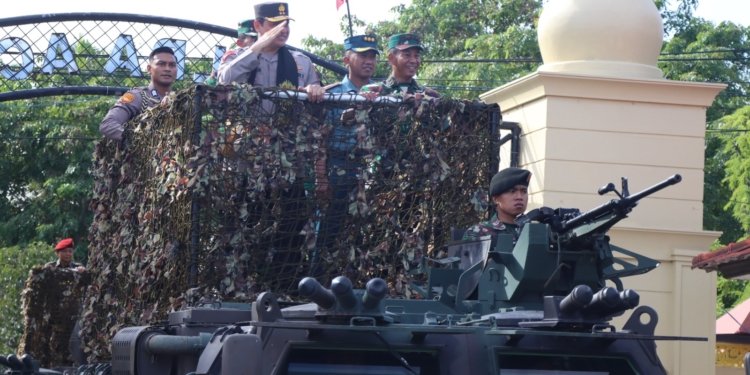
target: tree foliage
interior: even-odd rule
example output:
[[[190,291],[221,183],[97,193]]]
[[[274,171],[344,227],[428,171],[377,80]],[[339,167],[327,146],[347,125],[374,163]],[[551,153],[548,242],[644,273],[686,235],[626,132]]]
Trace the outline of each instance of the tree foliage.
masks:
[[[89,174],[94,144],[99,139],[98,124],[112,102],[112,98],[86,98],[78,97],[74,100],[57,98],[5,102],[0,104],[0,153],[4,162],[0,164],[0,246],[10,246],[38,241],[50,244],[63,237],[75,237],[79,249],[83,250],[91,215],[88,208],[92,187],[92,180]],[[84,255],[79,251],[76,256],[80,259]]]
[[[672,33],[671,38],[664,44],[660,66],[667,79],[703,82],[719,82],[727,84],[727,88],[720,93],[707,112],[707,129],[705,150],[704,185],[704,228],[723,232],[715,248],[745,238],[750,229],[748,176],[750,169],[748,138],[750,108],[748,104],[748,53],[750,28],[723,21],[717,25],[709,21],[691,16],[691,8],[681,8],[685,12],[675,14],[665,24],[667,31]],[[728,280],[719,275],[717,287],[716,314],[723,313],[748,297],[747,282],[739,280]]]
[[[682,25],[664,46],[660,66],[665,73],[665,77],[673,80],[727,83],[727,88],[721,92],[707,112],[707,128],[705,162],[704,195],[704,225],[706,229],[724,231],[719,242],[724,243],[738,240],[748,229],[748,225],[743,225],[739,217],[730,213],[727,204],[734,194],[729,186],[724,183],[731,172],[726,168],[728,157],[732,155],[725,143],[740,134],[733,130],[729,134],[726,129],[722,130],[725,116],[729,116],[747,106],[748,78],[749,69],[747,52],[748,44],[748,28],[726,22],[716,25],[700,18],[692,18]]]

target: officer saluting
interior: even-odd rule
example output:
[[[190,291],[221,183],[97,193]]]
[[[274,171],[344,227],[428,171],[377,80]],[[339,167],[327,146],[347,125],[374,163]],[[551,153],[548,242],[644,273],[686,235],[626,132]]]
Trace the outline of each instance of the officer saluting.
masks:
[[[304,88],[310,101],[318,102],[323,100],[324,91],[320,84],[320,79],[309,58],[302,53],[288,49],[286,45],[290,30],[288,23],[291,19],[287,3],[273,2],[254,5],[255,16],[254,29],[261,35],[254,44],[244,50],[235,58],[222,64],[219,69],[218,80],[220,84],[241,83],[249,83],[255,86],[268,87],[280,87],[286,84],[296,88]]]
[[[170,91],[172,85],[176,79],[177,67],[174,51],[168,47],[160,47],[155,49],[150,53],[147,67],[147,71],[151,77],[151,81],[148,87],[137,87],[130,90],[120,97],[116,103],[108,112],[100,124],[100,131],[105,137],[116,140],[121,140],[124,128],[124,124],[144,111],[159,104],[164,96]]]

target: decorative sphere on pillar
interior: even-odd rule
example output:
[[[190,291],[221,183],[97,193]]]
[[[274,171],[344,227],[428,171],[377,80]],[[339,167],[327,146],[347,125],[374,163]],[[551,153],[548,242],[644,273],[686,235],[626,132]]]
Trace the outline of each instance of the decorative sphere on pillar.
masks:
[[[538,32],[539,44],[544,63],[539,69],[540,72],[557,72],[611,77],[656,79],[663,78],[661,70],[656,66],[663,40],[663,25],[660,13],[652,0],[553,0],[546,3],[539,19]]]

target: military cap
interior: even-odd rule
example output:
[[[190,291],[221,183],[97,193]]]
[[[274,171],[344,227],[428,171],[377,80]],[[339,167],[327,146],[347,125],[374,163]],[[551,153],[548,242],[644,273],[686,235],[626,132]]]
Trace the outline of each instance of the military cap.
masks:
[[[288,4],[283,2],[267,2],[254,5],[255,17],[257,19],[264,19],[273,22],[277,22],[285,20],[293,20],[289,16],[289,11]]]
[[[69,247],[73,247],[74,243],[72,238],[66,238],[58,242],[54,249],[55,251],[59,251],[65,249]]]
[[[240,38],[247,35],[248,36],[256,37],[259,35],[258,34],[254,28],[253,24],[253,20],[245,20],[238,23],[238,29],[237,27],[238,37]]]
[[[490,187],[490,196],[494,196],[499,195],[509,190],[518,185],[528,186],[530,181],[531,173],[530,171],[523,169],[511,167],[502,170],[495,174],[491,180]]]
[[[419,48],[420,50],[424,50],[424,47],[422,46],[420,38],[414,34],[406,33],[404,34],[396,34],[390,37],[388,43],[388,50],[394,49],[403,50],[410,48]]]
[[[365,52],[370,50],[374,51],[379,54],[380,52],[378,48],[377,41],[377,37],[374,35],[368,34],[370,35],[358,35],[347,38],[344,42],[344,50],[351,50],[355,52]]]

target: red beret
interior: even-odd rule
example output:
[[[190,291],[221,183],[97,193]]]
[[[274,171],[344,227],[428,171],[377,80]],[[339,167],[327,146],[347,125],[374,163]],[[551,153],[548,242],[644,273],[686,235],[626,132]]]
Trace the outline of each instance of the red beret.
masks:
[[[73,247],[74,243],[72,238],[66,238],[57,243],[57,244],[54,249],[57,251],[70,247]]]

